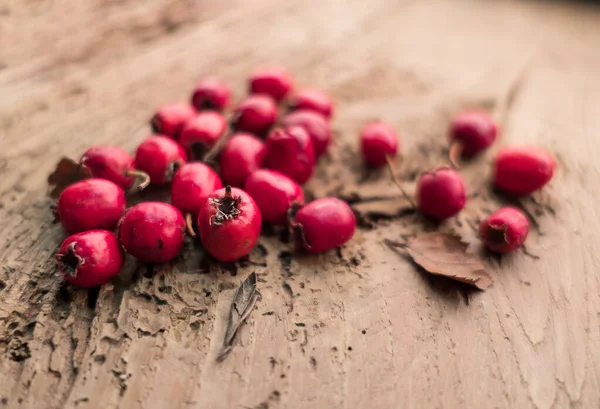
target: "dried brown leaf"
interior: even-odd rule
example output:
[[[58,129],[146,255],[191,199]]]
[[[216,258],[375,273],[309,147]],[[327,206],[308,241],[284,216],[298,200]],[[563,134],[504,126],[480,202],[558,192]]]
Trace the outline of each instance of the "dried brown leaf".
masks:
[[[363,215],[371,217],[379,217],[392,218],[414,210],[411,203],[403,197],[397,198],[382,198],[377,200],[357,202],[351,206],[355,211]]]
[[[414,207],[410,200],[400,194],[395,186],[391,185],[389,180],[380,180],[372,183],[360,184],[362,185],[351,184],[340,190],[337,196],[350,204],[353,210],[359,215],[369,219],[390,218],[401,216],[414,211]]]
[[[456,236],[444,233],[436,232],[419,235],[407,243],[406,249],[413,261],[430,273],[447,277],[473,286],[479,289],[484,290],[488,288],[493,282],[492,278],[488,275],[482,262],[477,255],[466,253],[468,245],[464,243]]]
[[[64,157],[58,163],[54,172],[50,174],[47,180],[51,191],[49,193],[51,197],[57,198],[66,187],[78,181],[92,177],[90,170],[86,167],[75,161],[69,158]]]
[[[235,337],[240,326],[249,315],[257,301],[262,297],[256,289],[256,274],[253,272],[244,280],[236,292],[233,298],[230,311],[228,323],[222,349],[217,358],[219,362],[225,359],[231,351]]]
[[[397,198],[401,195],[396,186],[391,183],[389,179],[385,178],[360,184],[350,183],[345,184],[337,193],[337,197],[350,203],[392,199]],[[407,190],[414,191],[416,185],[412,182],[405,182],[404,184]]]

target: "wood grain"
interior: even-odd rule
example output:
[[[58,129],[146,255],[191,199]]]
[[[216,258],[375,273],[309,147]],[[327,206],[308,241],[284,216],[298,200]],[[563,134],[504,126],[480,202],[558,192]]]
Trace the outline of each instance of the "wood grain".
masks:
[[[72,2],[56,0],[9,0],[0,4],[0,333],[0,407],[15,408],[422,408],[600,408],[600,166],[598,162],[600,122],[600,11],[592,5],[573,3],[519,2],[344,0],[285,2],[274,0],[240,1],[95,0]],[[159,105],[185,98],[201,75],[216,74],[232,84],[237,100],[245,93],[245,79],[256,66],[278,64],[289,67],[300,85],[313,85],[331,93],[337,103],[335,144],[306,190],[318,196],[341,186],[378,184],[395,192],[386,172],[364,175],[355,147],[358,130],[370,118],[389,120],[401,133],[404,159],[397,164],[402,178],[412,184],[418,172],[440,163],[447,148],[444,132],[450,115],[466,107],[490,108],[503,124],[498,146],[529,143],[543,146],[557,156],[560,168],[548,189],[520,202],[538,222],[527,243],[527,252],[487,261],[495,282],[486,292],[464,294],[454,283],[425,276],[381,243],[385,239],[397,240],[435,227],[413,214],[379,222],[376,229],[361,229],[338,257],[336,253],[288,258],[288,247],[272,234],[260,238],[266,254],[257,249],[251,258],[259,264],[237,266],[236,275],[218,266],[204,267],[201,252],[190,242],[176,263],[148,268],[130,260],[120,277],[98,291],[81,291],[60,283],[52,256],[65,235],[52,221],[44,181],[61,155],[77,157],[92,143],[118,144],[131,150],[149,133],[148,118]],[[468,206],[457,219],[440,226],[476,243],[470,224],[506,202],[488,189],[490,152],[461,169],[469,190]],[[238,284],[253,270],[259,277],[258,288],[263,297],[239,333],[234,349],[224,363],[214,361],[222,345],[231,298]]]

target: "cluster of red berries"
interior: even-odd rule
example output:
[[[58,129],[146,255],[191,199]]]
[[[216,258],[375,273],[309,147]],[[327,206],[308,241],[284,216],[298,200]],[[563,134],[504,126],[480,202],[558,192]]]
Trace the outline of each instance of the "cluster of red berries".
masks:
[[[220,262],[232,262],[249,254],[259,238],[263,222],[291,228],[297,246],[311,253],[323,252],[340,246],[352,238],[356,225],[355,215],[346,203],[336,198],[320,198],[305,205],[301,185],[312,177],[317,159],[326,152],[331,138],[330,119],[333,113],[333,103],[327,95],[317,89],[306,89],[295,92],[291,75],[281,68],[258,71],[249,80],[249,96],[234,109],[228,121],[224,115],[230,103],[230,90],[224,82],[211,78],[202,80],[193,91],[190,103],[171,104],[160,109],[150,121],[154,133],[139,145],[134,158],[119,147],[94,147],[85,152],[77,165],[86,169],[92,177],[69,185],[60,194],[57,206],[57,217],[70,236],[63,242],[56,256],[60,271],[68,282],[87,287],[101,285],[120,272],[124,261],[123,250],[145,263],[164,263],[176,257],[182,249],[186,232],[195,235],[192,223],[196,221],[199,238],[206,251]],[[143,202],[127,209],[125,191],[136,191],[148,185],[171,185],[171,204],[159,202]],[[218,155],[218,172],[207,163],[211,155]],[[278,112],[285,107],[289,112],[279,120]]]
[[[230,89],[222,82],[212,78],[201,81],[192,93],[191,104],[179,103],[163,107],[153,117],[151,123],[154,134],[139,144],[134,158],[118,147],[92,147],[78,161],[92,177],[72,184],[62,191],[58,200],[57,217],[70,235],[63,243],[57,255],[60,270],[68,281],[81,286],[96,286],[106,282],[120,271],[124,261],[123,249],[144,263],[164,263],[176,257],[182,249],[186,231],[195,236],[192,224],[196,220],[198,233],[204,249],[220,262],[232,262],[249,254],[259,238],[263,222],[291,228],[297,246],[311,253],[323,252],[340,246],[352,238],[357,224],[354,213],[345,202],[333,197],[317,199],[305,205],[301,186],[312,177],[317,159],[326,152],[331,138],[330,119],[333,113],[333,103],[326,94],[314,89],[295,91],[290,73],[282,69],[268,69],[256,73],[249,78],[250,95],[234,109],[228,121],[223,114],[230,104]],[[438,221],[454,216],[464,208],[467,199],[464,184],[456,169],[459,159],[472,157],[490,147],[498,134],[498,126],[487,113],[470,111],[458,115],[450,125],[450,160],[455,169],[445,166],[424,172],[418,179],[416,197],[417,207],[425,216]],[[501,149],[495,160],[494,185],[512,195],[527,195],[544,186],[552,177],[555,165],[552,157],[540,148],[523,147]],[[482,221],[479,230],[481,239],[490,250],[501,253],[517,250],[523,243],[530,229],[528,219],[519,209],[508,207],[493,213]],[[385,165],[399,150],[399,137],[391,126],[379,121],[366,125],[360,132],[362,154],[366,164],[373,167]],[[149,185],[171,184],[171,203],[145,202],[126,209],[125,191],[134,191]],[[218,172],[207,163],[211,155],[218,156]],[[280,120],[278,114],[285,106],[288,112]]]
[[[545,151],[536,147],[507,147],[497,153],[494,166],[493,181],[496,188],[510,195],[528,195],[543,187],[553,176],[555,164],[553,157]],[[452,217],[462,210],[466,203],[466,192],[464,184],[459,173],[450,167],[444,166],[421,173],[418,180],[416,196],[418,209],[429,218],[439,221]],[[489,148],[497,138],[498,126],[491,116],[481,111],[466,111],[456,116],[451,122],[449,134],[451,140],[450,161],[455,169],[460,158],[470,158]],[[529,221],[522,211],[513,207],[505,207],[491,214],[480,223],[479,236],[486,247],[493,252],[504,253],[516,250],[524,243],[529,231]],[[380,122],[366,125],[361,132],[362,151],[366,162],[373,166],[380,166],[386,163],[388,157],[396,155],[399,143],[398,136],[390,126]]]

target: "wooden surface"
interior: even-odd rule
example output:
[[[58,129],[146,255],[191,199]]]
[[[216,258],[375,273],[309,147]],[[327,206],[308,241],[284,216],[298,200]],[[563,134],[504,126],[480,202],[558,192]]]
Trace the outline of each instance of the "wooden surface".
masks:
[[[261,408],[600,408],[600,177],[600,11],[591,5],[544,2],[410,1],[373,0],[241,1],[3,0],[0,9],[0,408]],[[522,252],[487,262],[495,283],[487,291],[466,294],[453,283],[424,276],[404,259],[381,244],[384,238],[396,239],[435,228],[416,214],[379,222],[376,229],[361,229],[340,254],[289,258],[276,235],[260,239],[267,253],[253,252],[254,265],[239,265],[235,274],[218,266],[202,267],[200,250],[188,243],[181,261],[149,270],[130,261],[119,279],[94,293],[62,285],[53,256],[65,233],[52,222],[45,179],[60,155],[77,157],[92,143],[118,144],[131,150],[150,132],[146,122],[156,107],[186,97],[200,76],[214,73],[232,84],[237,99],[243,96],[247,74],[264,63],[289,66],[300,85],[314,85],[332,94],[337,102],[336,142],[306,190],[318,196],[343,185],[390,196],[398,195],[385,172],[365,176],[355,150],[358,129],[368,119],[379,118],[392,122],[403,137],[400,173],[409,185],[418,172],[441,162],[446,148],[445,129],[450,115],[468,106],[490,109],[502,122],[503,132],[497,145],[529,143],[544,146],[558,157],[558,172],[548,189],[521,203],[538,221],[526,245],[531,257]],[[502,204],[488,188],[491,152],[463,168],[470,198],[464,213],[439,228],[462,234],[467,242],[477,242],[470,224]],[[253,270],[259,274],[262,298],[242,330],[231,354],[222,364],[216,361],[234,288]]]

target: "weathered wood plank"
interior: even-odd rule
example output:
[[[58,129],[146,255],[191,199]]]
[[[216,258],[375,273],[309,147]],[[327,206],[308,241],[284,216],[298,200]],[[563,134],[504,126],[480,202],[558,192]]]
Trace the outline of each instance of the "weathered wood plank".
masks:
[[[598,141],[600,126],[600,10],[582,4],[443,2],[341,1],[288,3],[274,0],[212,2],[97,0],[75,4],[58,1],[9,1],[0,6],[0,220],[0,407],[19,408],[278,408],[455,408],[594,408],[600,406],[600,242]],[[502,121],[503,135],[497,146],[527,142],[544,146],[559,158],[559,172],[548,189],[523,202],[539,223],[528,241],[528,251],[540,259],[520,253],[489,263],[496,283],[485,292],[465,296],[453,284],[421,275],[405,260],[381,245],[383,240],[433,227],[415,214],[384,223],[375,230],[360,230],[338,259],[336,253],[287,259],[288,247],[273,236],[260,239],[268,253],[252,255],[267,266],[239,266],[236,277],[216,265],[204,272],[200,253],[190,242],[178,262],[149,270],[130,261],[119,278],[96,293],[61,285],[52,257],[65,233],[52,223],[45,192],[45,178],[60,155],[77,156],[91,143],[115,143],[131,150],[149,131],[146,123],[153,110],[163,103],[186,98],[193,83],[203,74],[216,73],[232,84],[236,98],[245,94],[245,78],[254,67],[271,63],[289,66],[301,85],[315,85],[331,93],[338,104],[335,145],[306,189],[320,193],[337,184],[351,185],[364,175],[355,151],[357,130],[367,119],[382,118],[396,125],[403,138],[401,173],[410,182],[420,171],[443,160],[447,119],[456,111],[473,105],[490,109]],[[476,241],[469,224],[502,203],[488,188],[490,152],[462,169],[471,197],[461,217],[442,226]],[[262,299],[242,329],[232,354],[223,363],[216,363],[235,286],[251,271],[257,271]],[[383,183],[386,172],[372,175],[367,183]]]

